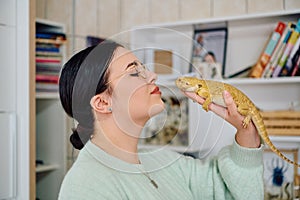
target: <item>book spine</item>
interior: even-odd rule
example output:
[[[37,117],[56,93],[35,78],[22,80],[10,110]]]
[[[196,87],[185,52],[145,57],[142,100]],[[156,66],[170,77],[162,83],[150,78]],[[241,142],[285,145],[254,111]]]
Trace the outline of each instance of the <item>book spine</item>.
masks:
[[[268,71],[266,73],[265,78],[269,78],[273,76],[272,75],[283,53],[289,38],[290,38],[291,32],[292,32],[292,28],[290,28],[289,30],[288,28],[287,34],[286,34],[284,39],[282,43],[280,45],[277,53],[273,58],[271,63],[270,61],[270,67]]]
[[[59,76],[57,75],[47,75],[37,74],[36,77],[36,82],[45,82],[43,83],[47,82],[50,83],[54,83],[58,84],[59,78]]]
[[[300,53],[295,55],[297,56],[299,56],[294,59],[295,63],[293,67],[293,72],[292,70],[291,76],[299,76],[300,74],[299,75],[300,71],[299,69],[300,65],[300,55],[299,57],[300,54]],[[299,50],[300,50],[300,46],[298,52],[296,53],[300,52]]]
[[[300,46],[300,37],[298,37],[298,39],[295,45],[294,46],[293,50],[291,52],[290,56],[289,56],[287,61],[281,74],[279,75],[282,76],[291,76],[291,74],[293,70],[295,64],[294,57],[298,57],[299,52],[298,50]]]
[[[282,70],[282,69],[286,62],[288,57],[296,42],[299,35],[300,34],[296,31],[292,31],[291,35],[285,48],[284,52],[281,57],[278,64],[277,65],[275,69],[273,75],[272,73],[272,77],[278,77]]]
[[[284,66],[283,67],[281,72],[279,76],[286,76],[290,75],[293,69],[293,61],[292,63],[293,58],[295,55],[297,51],[300,44],[300,39],[299,35],[300,29],[300,20],[299,18],[297,25],[295,29],[295,33],[296,32],[298,33],[296,41],[290,53]]]
[[[259,78],[261,77],[266,66],[269,61],[272,54],[286,27],[286,24],[282,22],[278,22],[276,29],[273,32],[265,49],[262,54],[261,54],[257,63],[253,67],[253,68],[250,73],[249,76],[253,78]]]

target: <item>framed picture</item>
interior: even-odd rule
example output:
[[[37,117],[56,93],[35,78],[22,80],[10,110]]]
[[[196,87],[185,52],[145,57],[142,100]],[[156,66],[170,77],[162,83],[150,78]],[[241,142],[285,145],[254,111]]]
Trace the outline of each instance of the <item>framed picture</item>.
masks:
[[[264,162],[264,175],[265,195],[264,200],[278,199],[279,200],[291,200],[298,196],[298,191],[299,189],[297,185],[298,179],[298,170],[297,166],[295,166],[285,161],[276,154],[270,150],[266,149],[263,156]],[[287,158],[296,162],[298,161],[298,149],[279,149]]]
[[[216,28],[212,29],[204,29],[194,30],[192,56],[190,68],[190,72],[197,72],[198,68],[203,62],[212,63],[217,63],[220,65],[221,69],[219,70],[222,76],[224,75],[225,69],[226,56],[227,38],[227,28]]]

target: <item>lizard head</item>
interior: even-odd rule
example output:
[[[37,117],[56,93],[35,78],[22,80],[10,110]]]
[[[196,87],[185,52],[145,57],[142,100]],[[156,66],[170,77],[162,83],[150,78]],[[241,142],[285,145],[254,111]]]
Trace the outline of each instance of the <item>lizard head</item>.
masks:
[[[204,80],[201,80],[195,77],[179,77],[175,82],[178,88],[184,91],[190,92],[194,92],[198,91],[201,87],[203,87],[205,83]]]

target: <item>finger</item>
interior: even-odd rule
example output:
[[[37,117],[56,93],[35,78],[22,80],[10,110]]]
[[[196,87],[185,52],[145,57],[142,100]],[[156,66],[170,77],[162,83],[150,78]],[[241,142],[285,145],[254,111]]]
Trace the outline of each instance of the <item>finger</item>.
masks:
[[[204,103],[205,99],[196,94],[197,93],[191,92],[184,92],[185,96],[186,96],[194,101],[199,103],[202,104]]]
[[[230,115],[231,114],[237,114],[237,107],[231,95],[228,91],[224,91],[223,94],[224,101]]]
[[[219,116],[224,119],[226,119],[228,115],[228,111],[225,107],[215,104],[214,105],[213,103],[209,105],[209,110],[210,110]]]

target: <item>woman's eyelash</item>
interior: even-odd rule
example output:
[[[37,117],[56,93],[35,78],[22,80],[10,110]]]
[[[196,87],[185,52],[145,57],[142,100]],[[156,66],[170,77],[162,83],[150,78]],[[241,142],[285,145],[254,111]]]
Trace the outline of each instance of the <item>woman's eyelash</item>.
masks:
[[[131,73],[130,76],[137,77],[139,76],[139,72],[135,72],[137,73]]]

